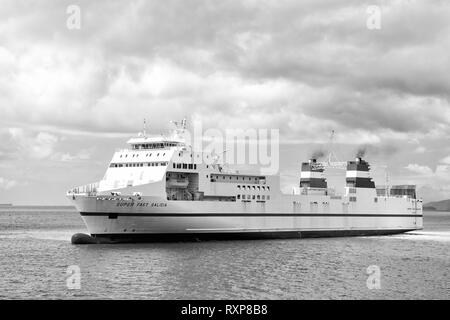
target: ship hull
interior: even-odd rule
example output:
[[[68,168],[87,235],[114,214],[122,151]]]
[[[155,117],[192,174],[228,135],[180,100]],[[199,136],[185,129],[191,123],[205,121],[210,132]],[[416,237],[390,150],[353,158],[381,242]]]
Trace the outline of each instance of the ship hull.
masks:
[[[313,238],[340,237],[373,236],[390,235],[408,232],[417,229],[382,229],[380,230],[331,230],[309,231],[288,231],[268,232],[264,231],[240,232],[192,233],[136,233],[132,234],[128,233],[104,234],[91,234],[95,238],[100,239],[100,243],[102,243],[101,239],[106,239],[105,243],[130,243],[169,242],[192,241],[225,240],[252,240],[275,239],[290,239]]]
[[[91,236],[98,238],[113,240],[115,242],[142,242],[163,241],[246,239],[289,238],[360,236],[395,234],[422,228],[423,219],[421,210],[403,211],[352,210],[347,212],[338,211],[339,206],[330,205],[329,212],[319,211],[295,210],[296,207],[282,207],[286,200],[274,201],[270,204],[257,203],[216,202],[198,201],[165,201],[158,197],[128,198],[129,200],[92,197],[75,197],[74,202]]]

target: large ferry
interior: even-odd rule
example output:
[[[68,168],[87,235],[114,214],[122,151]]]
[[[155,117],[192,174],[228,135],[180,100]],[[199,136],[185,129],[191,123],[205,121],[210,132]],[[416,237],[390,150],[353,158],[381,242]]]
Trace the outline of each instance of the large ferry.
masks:
[[[394,186],[377,189],[371,175],[369,163],[360,157],[346,163],[345,193],[338,195],[327,185],[326,166],[314,159],[302,163],[296,191],[291,194],[282,193],[280,187],[280,176],[255,174],[232,171],[219,162],[207,163],[202,160],[215,155],[195,151],[182,136],[186,129],[186,120],[170,135],[147,135],[145,131],[128,141],[129,148],[115,152],[102,180],[98,182],[75,188],[67,192],[67,196],[74,204],[81,215],[92,239],[132,242],[162,240],[248,238],[295,238],[329,236],[357,236],[395,234],[423,228],[422,201],[416,197],[415,186]]]

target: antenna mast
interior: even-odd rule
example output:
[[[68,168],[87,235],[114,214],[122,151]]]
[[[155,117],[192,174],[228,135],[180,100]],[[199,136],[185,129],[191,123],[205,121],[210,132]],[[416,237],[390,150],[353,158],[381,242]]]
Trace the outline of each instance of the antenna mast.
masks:
[[[343,162],[339,161],[334,151],[335,130],[332,130],[331,133],[329,140],[328,146],[329,152],[327,160],[324,162],[318,162],[315,164],[311,167],[324,169],[327,168],[346,169],[347,163],[348,162]]]
[[[336,130],[332,130],[331,133],[329,140],[329,150],[328,160],[328,164],[332,164],[334,162],[339,162],[339,161],[334,151],[335,132],[335,131]]]
[[[146,129],[147,125],[146,122],[146,118],[144,118],[143,123],[143,136],[146,137]]]
[[[390,196],[389,178],[389,175],[387,169],[387,165],[385,168],[385,196],[386,198]]]

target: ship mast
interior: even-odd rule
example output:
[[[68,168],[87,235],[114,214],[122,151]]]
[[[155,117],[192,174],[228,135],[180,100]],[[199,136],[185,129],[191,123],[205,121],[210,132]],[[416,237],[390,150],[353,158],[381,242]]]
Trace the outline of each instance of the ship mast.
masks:
[[[147,130],[146,118],[144,118],[143,123],[143,137],[146,137],[146,128]]]
[[[335,130],[331,130],[331,134],[329,139],[328,148],[329,151],[327,159],[325,162],[317,162],[311,165],[315,169],[323,168],[322,169],[328,168],[345,169],[346,169],[347,163],[348,162],[343,162],[339,160],[334,151]]]

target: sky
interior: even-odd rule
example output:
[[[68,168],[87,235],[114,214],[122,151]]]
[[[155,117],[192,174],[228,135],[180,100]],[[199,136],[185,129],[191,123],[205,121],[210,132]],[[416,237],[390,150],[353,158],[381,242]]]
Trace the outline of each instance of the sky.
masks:
[[[367,160],[372,163],[377,184],[383,184],[387,165],[390,184],[409,183],[417,185],[419,194],[426,201],[450,199],[450,1],[325,0],[243,0],[237,1],[217,0],[120,1],[0,0],[0,203],[56,205],[70,204],[65,198],[65,190],[101,179],[115,150],[124,146],[127,139],[141,130],[143,119],[147,119],[149,130],[159,133],[169,129],[169,121],[183,117],[201,119],[204,128],[263,128],[280,130],[280,171],[283,191],[298,183],[301,163],[317,149],[326,151],[331,130],[336,130],[335,152],[342,161],[353,160],[358,149],[365,148]],[[373,5],[379,14],[374,16]]]

